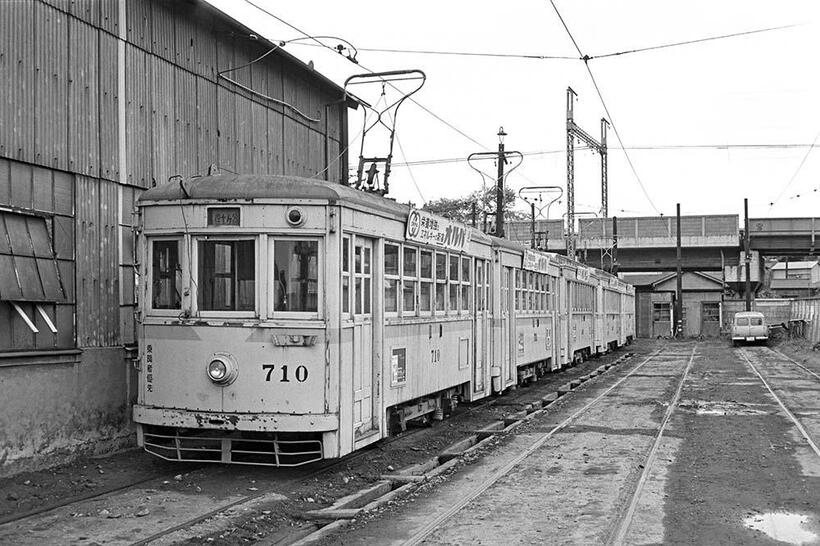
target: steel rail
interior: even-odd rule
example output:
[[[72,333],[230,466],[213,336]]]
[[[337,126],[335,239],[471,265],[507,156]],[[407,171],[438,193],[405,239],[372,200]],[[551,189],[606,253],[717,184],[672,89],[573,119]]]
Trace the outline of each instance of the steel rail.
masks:
[[[813,376],[820,381],[820,374],[817,373],[793,359],[787,355],[776,349],[766,347],[767,349],[781,356],[787,360],[791,362],[809,374]]]
[[[106,487],[100,490],[91,492],[85,494],[72,496],[62,500],[45,504],[37,508],[18,513],[13,513],[0,517],[0,529],[8,524],[18,522],[48,512],[72,505],[109,496],[124,490],[144,484],[151,481],[166,478],[170,479],[180,472],[162,472],[117,486]],[[192,471],[201,468],[199,465],[190,469]]]
[[[693,349],[674,395],[666,411],[651,448],[645,459],[642,471],[626,511],[621,518],[611,541],[607,541],[608,544],[620,545],[624,544],[628,530],[634,518],[635,512],[646,482],[648,478],[663,436],[663,434],[680,399],[684,385],[696,356],[697,342]]]
[[[660,354],[667,347],[665,346],[653,353],[633,368],[624,376],[591,401],[585,405],[549,431],[543,434],[525,450],[493,474],[445,512],[440,515],[403,543],[403,546],[415,546],[423,541],[443,523],[453,517],[467,505],[506,475],[515,467],[540,448],[556,433],[566,427],[573,421],[588,410],[629,378],[651,360]]]
[[[746,353],[742,348],[739,352],[753,372],[755,373],[774,399],[775,399],[781,408],[792,421],[801,433],[817,456],[820,457],[820,449],[818,446],[812,439],[806,430],[796,417],[786,406],[782,400],[774,391],[766,380],[754,365]]]

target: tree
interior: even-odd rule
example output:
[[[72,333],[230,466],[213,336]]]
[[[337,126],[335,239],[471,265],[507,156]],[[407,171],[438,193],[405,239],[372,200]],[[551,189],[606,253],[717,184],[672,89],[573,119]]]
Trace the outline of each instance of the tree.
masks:
[[[496,206],[496,187],[490,187],[483,190],[478,190],[463,197],[453,198],[442,198],[428,202],[422,209],[434,213],[452,220],[467,224],[472,223],[472,212],[473,202],[476,206],[477,224],[481,224],[483,220],[483,212],[486,211],[489,219],[494,222]],[[515,192],[507,186],[504,191],[504,214],[505,222],[527,219],[529,215],[514,209],[516,197]]]

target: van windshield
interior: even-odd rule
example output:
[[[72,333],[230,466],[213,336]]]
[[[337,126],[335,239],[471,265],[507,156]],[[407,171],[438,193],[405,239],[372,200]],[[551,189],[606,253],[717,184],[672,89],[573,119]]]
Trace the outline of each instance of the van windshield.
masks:
[[[737,318],[736,321],[736,325],[741,326],[748,326],[749,324],[749,319],[744,317],[745,318]]]

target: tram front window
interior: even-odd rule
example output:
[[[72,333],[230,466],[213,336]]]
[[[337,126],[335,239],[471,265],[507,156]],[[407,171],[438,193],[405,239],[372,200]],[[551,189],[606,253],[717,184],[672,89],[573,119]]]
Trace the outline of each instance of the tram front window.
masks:
[[[152,242],[152,309],[180,309],[181,305],[180,287],[181,283],[181,270],[179,258],[179,242],[175,240],[162,240]]]
[[[229,240],[217,241],[199,241],[199,260],[198,301],[199,309],[205,311],[253,311],[255,307],[255,245],[253,240],[233,241]]]
[[[318,290],[318,241],[302,240],[298,241],[276,240],[274,244],[274,269],[273,273],[274,305],[274,312],[317,312],[319,295]]]

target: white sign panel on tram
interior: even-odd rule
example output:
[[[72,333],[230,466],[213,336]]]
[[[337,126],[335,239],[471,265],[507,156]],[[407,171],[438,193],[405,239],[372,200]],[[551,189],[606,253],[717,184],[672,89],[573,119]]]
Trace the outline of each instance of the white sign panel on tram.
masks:
[[[470,231],[462,224],[448,220],[424,211],[412,209],[408,217],[405,236],[408,240],[457,251],[465,251],[470,241]]]
[[[523,269],[540,273],[549,273],[550,260],[548,256],[529,250],[525,250],[523,257]]]

